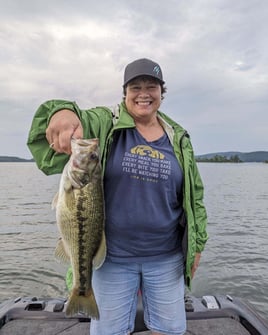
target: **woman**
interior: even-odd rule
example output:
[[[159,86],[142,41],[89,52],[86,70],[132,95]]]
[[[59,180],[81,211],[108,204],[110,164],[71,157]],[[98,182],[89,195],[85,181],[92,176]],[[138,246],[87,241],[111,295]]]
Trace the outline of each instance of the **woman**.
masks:
[[[73,102],[58,100],[49,101],[40,106],[33,121],[28,141],[28,145],[38,165],[46,174],[61,173],[71,151],[70,146],[70,138],[99,138],[103,169],[106,221],[107,257],[102,267],[93,273],[93,286],[100,312],[100,320],[91,322],[90,335],[124,335],[133,332],[138,292],[141,288],[145,323],[154,335],[165,334],[184,334],[186,329],[186,320],[184,304],[184,282],[190,287],[192,278],[199,263],[201,254],[207,241],[206,222],[206,212],[203,202],[203,185],[198,171],[189,137],[186,131],[159,110],[165,89],[161,68],[158,64],[148,59],[138,59],[125,67],[123,88],[124,98],[116,113],[106,107],[99,107],[83,111]]]

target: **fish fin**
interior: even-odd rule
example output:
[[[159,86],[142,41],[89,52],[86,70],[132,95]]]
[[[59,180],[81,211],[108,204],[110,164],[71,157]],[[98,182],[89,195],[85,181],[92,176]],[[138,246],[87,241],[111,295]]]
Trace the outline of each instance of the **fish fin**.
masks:
[[[92,288],[91,288],[86,291],[84,295],[80,295],[78,289],[73,289],[67,303],[66,312],[66,316],[72,317],[73,316],[80,312],[82,312],[93,319],[99,319],[99,312],[98,308]]]
[[[95,270],[99,269],[103,264],[105,260],[106,256],[106,240],[104,231],[103,230],[102,237],[102,238],[98,249],[93,259],[92,263]]]
[[[67,288],[69,292],[72,290],[73,282],[73,271],[71,266],[70,266],[67,271],[65,279]]]
[[[65,263],[70,263],[70,258],[67,252],[66,251],[66,247],[65,249],[64,243],[62,239],[63,238],[59,238],[55,251],[55,253],[54,253],[56,258]]]
[[[51,207],[53,208],[51,209],[55,209],[57,205],[59,196],[59,192],[57,192],[54,197],[52,201]]]

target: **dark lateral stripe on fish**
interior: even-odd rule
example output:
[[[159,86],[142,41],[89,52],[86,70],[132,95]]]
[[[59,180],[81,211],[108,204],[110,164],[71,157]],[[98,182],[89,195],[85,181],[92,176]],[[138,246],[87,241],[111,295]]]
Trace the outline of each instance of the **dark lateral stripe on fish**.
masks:
[[[79,290],[79,294],[77,295],[81,296],[85,296],[86,293],[85,290]]]
[[[81,195],[78,199],[77,210],[77,217],[79,224],[78,240],[79,246],[79,256],[78,254],[79,260],[79,264],[80,284],[80,288],[79,295],[85,295],[87,281],[87,277],[85,271],[86,269],[84,265],[85,246],[84,243],[83,238],[86,232],[84,228],[85,228],[83,222],[87,220],[87,218],[83,217],[83,211],[85,210],[83,193],[81,191]]]

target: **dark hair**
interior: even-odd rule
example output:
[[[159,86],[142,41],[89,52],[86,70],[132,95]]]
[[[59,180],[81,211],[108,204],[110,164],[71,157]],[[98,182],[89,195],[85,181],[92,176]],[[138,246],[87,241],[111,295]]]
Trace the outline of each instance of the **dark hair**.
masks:
[[[134,81],[138,79],[139,80],[144,81],[144,82],[149,80],[156,83],[160,85],[161,89],[161,97],[162,101],[164,99],[164,95],[167,91],[167,89],[165,85],[163,83],[156,79],[147,75],[143,75],[145,76],[140,76],[135,78],[129,82],[125,85],[123,87],[123,99],[125,99],[126,95],[126,90],[127,86],[133,82]]]

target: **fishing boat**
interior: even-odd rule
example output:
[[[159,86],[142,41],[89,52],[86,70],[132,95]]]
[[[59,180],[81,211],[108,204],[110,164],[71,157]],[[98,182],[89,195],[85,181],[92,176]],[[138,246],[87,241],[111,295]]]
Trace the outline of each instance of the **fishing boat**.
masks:
[[[54,335],[58,334],[65,335],[77,334],[82,335],[89,335],[90,319],[81,314],[70,318],[65,317],[66,299],[60,298],[55,298],[19,297],[19,298],[3,302],[0,306],[0,335]],[[216,296],[209,295],[200,297],[195,297],[190,295],[185,297],[185,306],[187,318],[187,330],[186,335],[268,335],[268,321],[263,318],[252,306],[243,300],[236,297],[216,295]],[[143,311],[141,301],[139,301],[137,311],[134,334],[139,335],[146,335],[150,333],[146,327],[143,320]]]

